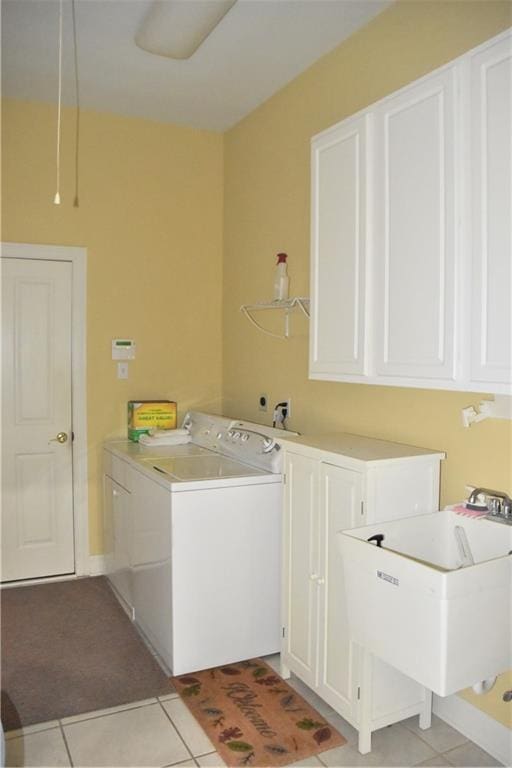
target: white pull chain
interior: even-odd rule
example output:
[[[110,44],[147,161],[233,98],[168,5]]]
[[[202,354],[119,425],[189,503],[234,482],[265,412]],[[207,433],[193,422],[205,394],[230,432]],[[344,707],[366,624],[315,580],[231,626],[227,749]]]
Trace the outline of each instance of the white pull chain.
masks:
[[[71,0],[72,17],[73,37],[74,64],[75,76],[76,117],[75,134],[75,195],[73,205],[77,209],[79,206],[79,157],[80,135],[80,97],[79,86],[78,63],[77,27],[76,22],[76,15],[75,0]]]
[[[63,32],[63,0],[60,0],[59,5],[59,55],[58,78],[58,101],[57,124],[57,136],[56,159],[56,193],[53,201],[55,205],[60,205],[60,154],[61,132],[61,112],[62,90],[62,54]]]

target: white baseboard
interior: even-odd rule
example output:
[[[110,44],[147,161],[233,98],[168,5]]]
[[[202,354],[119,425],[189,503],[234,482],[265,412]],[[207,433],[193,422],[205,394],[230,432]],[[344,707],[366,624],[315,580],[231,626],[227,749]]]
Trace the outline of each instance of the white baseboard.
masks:
[[[93,556],[89,556],[89,575],[92,576],[105,575],[106,571],[105,555],[95,555]]]
[[[509,767],[512,763],[512,731],[505,726],[457,695],[446,697],[440,697],[433,695],[433,710],[435,714],[494,757],[504,765]]]

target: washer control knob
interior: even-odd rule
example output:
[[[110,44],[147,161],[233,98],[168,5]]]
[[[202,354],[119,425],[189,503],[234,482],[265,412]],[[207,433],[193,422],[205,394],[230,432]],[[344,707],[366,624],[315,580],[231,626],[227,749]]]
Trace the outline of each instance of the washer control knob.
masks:
[[[233,436],[235,440],[237,440],[241,437],[241,433],[237,431],[236,431]]]
[[[247,442],[249,438],[249,435],[246,433],[245,432],[242,436],[242,440],[243,442]]]

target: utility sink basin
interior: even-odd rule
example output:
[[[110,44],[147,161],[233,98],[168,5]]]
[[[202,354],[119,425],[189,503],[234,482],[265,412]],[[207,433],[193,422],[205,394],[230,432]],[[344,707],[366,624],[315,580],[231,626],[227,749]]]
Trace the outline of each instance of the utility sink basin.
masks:
[[[349,622],[352,639],[383,660],[441,696],[447,696],[510,669],[512,665],[511,595],[512,567],[512,528],[484,518],[470,518],[447,510],[343,531],[336,534],[344,565]],[[375,535],[384,535],[381,545],[366,540]]]

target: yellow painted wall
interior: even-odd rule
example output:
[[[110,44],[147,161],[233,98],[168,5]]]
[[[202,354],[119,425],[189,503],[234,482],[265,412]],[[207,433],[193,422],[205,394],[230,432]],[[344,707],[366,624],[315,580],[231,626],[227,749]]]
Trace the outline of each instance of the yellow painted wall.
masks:
[[[279,250],[289,253],[290,295],[309,295],[309,152],[311,136],[488,39],[512,24],[511,2],[476,1],[432,2],[409,0],[397,3],[278,93],[229,132],[225,137],[224,333],[224,413],[254,420],[262,419],[257,407],[258,393],[267,393],[272,404],[288,396],[293,400],[290,427],[305,433],[342,430],[446,450],[448,457],[442,467],[442,505],[464,498],[468,481],[512,492],[511,421],[491,420],[466,429],[461,426],[460,408],[482,399],[476,394],[433,391],[309,381],[308,376],[308,354],[307,321],[299,316],[292,318],[293,338],[286,342],[262,335],[239,314],[240,304],[271,299],[274,257]],[[466,694],[479,707],[510,727],[510,704],[504,704],[496,690],[477,700]],[[279,323],[266,314],[263,319],[276,331]]]
[[[221,333],[223,154],[221,134],[86,111],[82,113],[80,151],[80,208],[73,208],[74,186],[74,116],[72,110],[64,110],[62,206],[53,206],[55,186],[55,107],[42,104],[7,102],[3,106],[2,241],[86,246],[88,252],[87,291],[87,390],[89,463],[90,553],[102,553],[100,445],[109,436],[126,434],[126,401],[135,398],[164,398],[177,400],[181,415],[190,405],[217,412],[221,405]],[[120,336],[136,339],[136,360],[130,363],[129,381],[118,381],[111,355],[111,339]]]
[[[283,249],[290,254],[291,293],[307,296],[309,279],[309,142],[312,135],[489,38],[511,24],[511,3],[507,1],[431,2],[408,0],[396,4],[276,95],[224,136],[224,188],[222,136],[208,132],[85,111],[82,115],[80,166],[80,209],[73,209],[73,113],[64,109],[62,207],[53,207],[54,179],[55,107],[7,101],[3,111],[3,240],[85,246],[88,250],[88,416],[91,553],[102,553],[99,448],[105,437],[125,433],[125,401],[134,397],[166,397],[178,400],[181,412],[190,406],[219,411],[223,391],[225,414],[261,420],[256,397],[266,391],[271,403],[291,396],[293,412],[290,426],[306,433],[338,429],[442,449],[449,454],[442,470],[442,504],[463,498],[465,482],[482,483],[512,492],[510,421],[486,421],[465,431],[460,424],[460,408],[481,399],[478,395],[308,381],[308,322],[300,316],[292,319],[293,337],[287,343],[258,334],[239,313],[239,304],[271,298],[274,254]],[[122,335],[136,339],[137,351],[128,382],[118,381],[110,354],[111,338]],[[510,726],[510,705],[502,704],[500,692],[510,685],[510,676],[503,675],[494,691],[483,697],[464,696],[500,721]]]

